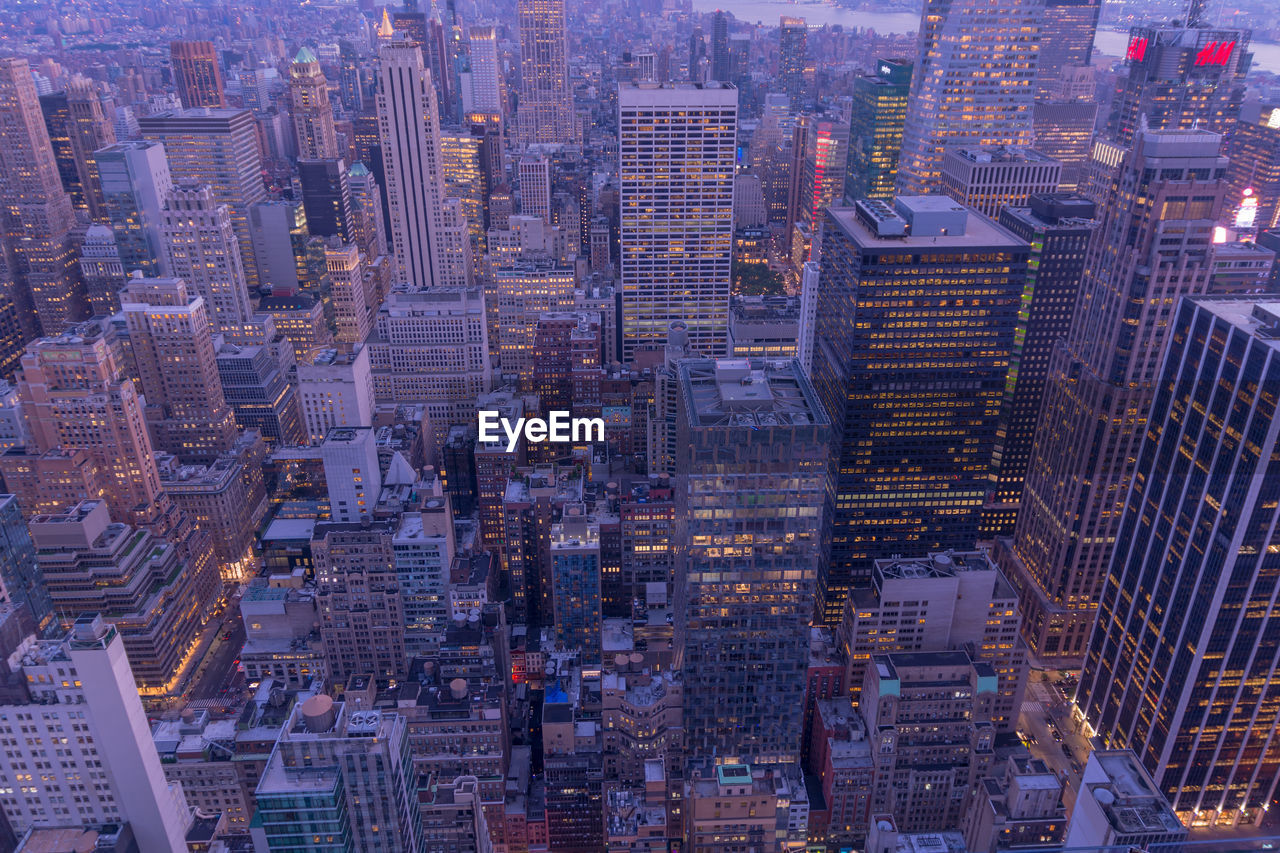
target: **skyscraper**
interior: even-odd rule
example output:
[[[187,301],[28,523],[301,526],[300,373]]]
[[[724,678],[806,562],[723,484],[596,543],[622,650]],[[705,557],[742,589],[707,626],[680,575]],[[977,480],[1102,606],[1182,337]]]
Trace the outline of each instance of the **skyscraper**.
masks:
[[[843,201],[850,137],[850,124],[837,116],[806,116],[801,119],[805,125],[803,158],[800,162],[799,195],[795,220],[812,235],[821,223],[826,207]]]
[[[717,9],[713,19],[711,46],[711,56],[710,79],[725,82],[732,82],[730,71],[730,51],[728,33],[728,21],[725,12]]]
[[[1050,97],[1053,93],[1065,69],[1090,65],[1101,7],[1101,0],[1045,0],[1040,36],[1040,48],[1036,71],[1036,97]]]
[[[238,337],[253,318],[244,268],[228,208],[217,201],[210,187],[203,185],[179,184],[171,189],[162,216],[162,230],[168,270],[173,277],[184,279],[188,288],[203,296],[210,321],[216,331]]]
[[[738,99],[738,91],[727,83],[704,84],[622,84],[619,91],[621,260],[624,360],[631,360],[639,348],[664,346],[670,322],[681,319],[688,324],[689,342],[699,354],[726,355],[732,239],[732,211]],[[701,144],[673,145],[674,140],[699,139]]]
[[[1257,121],[1237,120],[1230,134],[1229,145],[1230,165],[1228,179],[1231,185],[1231,193],[1228,199],[1229,209],[1235,212],[1235,222],[1241,227],[1258,229],[1263,231],[1280,226],[1280,105],[1265,106]]]
[[[943,193],[995,220],[1005,206],[1025,207],[1031,194],[1056,192],[1059,184],[1062,165],[1033,148],[994,148],[960,147],[947,149],[944,153],[941,178]]]
[[[518,0],[517,7],[521,47],[521,87],[518,116],[520,141],[526,144],[550,143],[559,144],[575,144],[579,137],[568,73],[564,0]]]
[[[119,292],[125,283],[124,269],[113,233],[109,227],[102,225],[92,225],[86,231],[80,253],[80,269],[91,311],[95,315],[112,315],[120,310]]]
[[[1280,746],[1272,735],[1280,721],[1280,705],[1269,686],[1280,657],[1272,638],[1280,627],[1273,605],[1277,565],[1275,524],[1280,520],[1280,442],[1274,392],[1280,385],[1280,304],[1264,297],[1182,299],[1171,314],[1163,367],[1155,374],[1147,422],[1119,523],[1115,526],[1109,572],[1101,585],[1097,623],[1089,643],[1076,700],[1089,728],[1105,747],[1132,749],[1183,822],[1260,824],[1270,805],[1280,779]]]
[[[901,194],[915,195],[939,192],[943,148],[950,146],[1030,145],[1033,141],[1032,120],[1039,32],[1045,0],[1003,0],[993,3],[982,0],[927,0],[922,13],[918,52],[912,78],[897,185]]]
[[[827,459],[830,448],[830,421],[796,360],[781,364],[732,359],[682,361],[677,367],[679,397],[676,506],[675,648],[684,683],[684,721],[690,759],[740,760],[764,763],[799,762],[811,614],[822,555],[821,526],[830,501]]]
[[[92,220],[100,220],[103,215],[100,192],[92,179],[90,161],[95,151],[115,143],[114,114],[109,115],[94,84],[87,78],[77,75],[68,82],[66,94],[68,111],[68,132],[74,161],[83,186],[87,211]]]
[[[146,415],[156,449],[175,455],[183,462],[207,465],[233,446],[237,435],[235,419],[224,397],[216,365],[213,332],[204,299],[179,279],[147,279],[135,273],[121,297],[132,352],[147,405]]]
[[[1187,25],[1175,24],[1132,27],[1125,55],[1127,75],[1118,94],[1106,129],[1109,136],[1123,145],[1131,145],[1142,122],[1152,129],[1199,129],[1225,133],[1232,130],[1244,100],[1250,30],[1209,28],[1198,20]]]
[[[1068,334],[1075,309],[1088,246],[1095,227],[1096,204],[1075,194],[1032,194],[1027,207],[1005,207],[998,216],[1000,225],[1032,246],[1001,416],[1001,427],[992,460],[990,492],[984,510],[982,539],[1012,534],[1035,435],[1040,423],[1040,412],[1051,357],[1056,343]]]
[[[469,34],[471,72],[471,111],[502,116],[506,113],[505,81],[501,65],[495,28],[491,25],[470,27]]]
[[[289,88],[291,99],[291,109],[297,142],[298,159],[313,159],[334,160],[340,156],[333,112],[329,99],[327,81],[321,69],[319,61],[308,48],[303,47],[298,52],[289,68]]]
[[[1133,474],[1133,463],[1145,432],[1169,322],[1177,298],[1211,292],[1213,263],[1212,230],[1222,208],[1227,160],[1220,154],[1221,136],[1205,130],[1140,132],[1099,202],[1100,224],[1088,250],[1075,313],[1066,341],[1056,346],[1049,363],[1044,396],[1013,539],[998,541],[997,559],[1009,580],[1020,590],[1027,644],[1041,661],[1075,661],[1083,655]]]
[[[87,315],[87,302],[74,274],[75,259],[69,234],[74,222],[71,200],[63,188],[27,60],[8,56],[0,60],[0,154],[0,194],[5,200],[3,215],[4,241],[12,254],[17,283],[14,295],[28,340],[42,327],[46,334],[55,334]]]
[[[0,731],[15,744],[0,767],[0,776],[15,790],[4,808],[9,819],[22,832],[35,826],[93,823],[126,823],[132,831],[131,841],[140,849],[183,850],[192,818],[178,786],[167,784],[119,632],[95,613],[79,617],[65,639],[37,644],[23,662],[21,683],[31,685],[25,701],[4,704],[0,717]],[[68,740],[58,759],[28,785],[15,785],[20,769],[49,760],[48,746],[32,746],[32,740],[46,744]]]
[[[210,41],[173,41],[170,46],[170,52],[174,81],[183,106],[188,109],[202,107],[226,107],[222,76],[215,48]]]
[[[835,625],[850,586],[868,580],[874,559],[939,550],[971,550],[977,541],[988,467],[996,439],[1029,253],[1027,243],[946,197],[899,197],[894,208],[881,201],[861,201],[852,208],[829,208],[823,230],[812,377],[833,424],[832,460],[835,495],[830,568],[823,580],[823,619]],[[961,329],[963,346],[954,346]]]
[[[522,215],[541,217],[547,224],[551,224],[551,201],[552,175],[551,164],[547,157],[529,153],[520,159],[517,167]]]
[[[32,342],[22,360],[21,398],[38,454],[61,447],[65,451],[86,450],[97,470],[112,517],[123,522],[150,520],[149,514],[161,493],[159,477],[136,386],[124,371],[119,343],[111,326],[104,320],[94,320],[69,327],[63,336],[45,337]]]
[[[891,199],[894,193],[912,72],[912,63],[902,59],[879,59],[873,73],[856,77],[854,83],[850,138],[850,153],[845,192],[847,198]]]
[[[226,205],[239,243],[244,272],[249,287],[257,289],[259,281],[249,221],[249,207],[266,199],[266,190],[263,180],[263,167],[256,120],[250,110],[210,109],[167,111],[140,119],[139,125],[145,139],[163,144],[173,182],[208,184],[218,205]]]
[[[789,99],[793,108],[801,107],[805,87],[804,75],[807,63],[807,30],[805,18],[782,16],[779,25],[778,84]]]
[[[102,196],[104,214],[113,231],[125,274],[138,270],[151,277],[162,275],[167,269],[162,230],[163,209],[173,185],[163,144],[146,141],[128,141],[103,148],[93,153],[93,167]]]
[[[393,537],[397,526],[392,521],[371,523],[323,523],[316,525],[312,540],[317,590],[317,609],[332,678],[344,684],[350,676],[367,674],[380,678],[402,678],[407,668],[404,646],[405,623],[402,598],[393,559]],[[330,434],[348,431],[340,428]]]
[[[37,563],[34,546],[16,496],[9,494],[0,494],[0,585],[7,601],[12,605],[26,609],[33,625],[41,636],[46,636],[54,624],[53,604]]]
[[[438,113],[430,74],[424,65],[420,48],[395,42],[381,48],[379,71],[378,114],[394,251],[403,280],[416,290],[467,284],[470,273],[470,245],[460,200],[446,198],[444,183]]]

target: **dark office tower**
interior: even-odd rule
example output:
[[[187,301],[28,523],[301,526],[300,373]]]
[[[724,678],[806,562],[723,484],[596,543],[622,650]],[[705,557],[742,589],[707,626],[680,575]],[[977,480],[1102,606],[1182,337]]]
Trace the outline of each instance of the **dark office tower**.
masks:
[[[799,761],[811,615],[822,556],[821,527],[830,499],[827,459],[832,425],[798,362],[772,363],[742,359],[695,359],[678,364],[678,437],[676,502],[675,649],[684,678],[684,726],[689,757],[756,763],[794,763]]]
[[[804,74],[807,62],[807,29],[805,19],[783,16],[779,22],[778,86],[789,97],[793,109],[799,109],[805,89]]]
[[[36,551],[16,496],[9,494],[0,494],[0,582],[11,605],[28,609],[38,633],[44,635],[54,624],[53,605],[36,559]]]
[[[186,108],[209,107],[226,107],[222,75],[214,45],[208,41],[173,41],[170,46],[173,77],[182,105]]]
[[[69,109],[65,92],[57,92],[39,96],[39,104],[53,152],[58,174],[63,190],[69,195],[74,209],[87,212],[87,205],[84,192],[84,183],[76,168],[70,137],[69,118]]]
[[[308,48],[303,47],[297,54],[289,70],[289,88],[291,100],[291,109],[297,142],[298,160],[333,160],[340,156],[333,111],[329,100],[328,83],[321,69],[319,61]]]
[[[1274,736],[1280,713],[1273,677],[1280,662],[1280,624],[1274,604],[1280,565],[1280,510],[1280,424],[1275,407],[1280,381],[1280,303],[1259,298],[1198,297],[1182,300],[1170,318],[1169,341],[1139,453],[1100,598],[1097,622],[1088,645],[1076,700],[1103,747],[1132,749],[1183,822],[1260,824],[1275,794],[1280,773],[1280,743]]]
[[[364,93],[360,64],[360,56],[350,42],[341,39],[339,43],[339,89],[341,102],[349,112],[358,113],[364,109]]]
[[[392,17],[392,27],[394,32],[399,39],[424,49],[428,38],[426,14],[416,10],[416,3],[406,3],[406,10],[394,13]]]
[[[855,78],[854,82],[850,137],[850,151],[845,190],[846,198],[891,199],[894,192],[912,72],[912,63],[902,59],[879,59],[873,73]]]
[[[95,151],[115,143],[114,113],[109,116],[95,87],[88,79],[77,75],[67,84],[68,129],[75,167],[80,178],[89,215],[96,221],[103,221],[104,215],[101,193],[92,176],[92,159]]]
[[[248,212],[250,207],[266,198],[257,122],[249,110],[217,109],[189,109],[164,112],[139,119],[139,125],[145,139],[163,144],[174,183],[208,184],[216,202],[227,206],[239,245],[246,278],[250,289],[257,289],[259,282]]]
[[[338,236],[345,242],[354,242],[359,235],[348,183],[348,171],[342,159],[328,160],[298,160],[298,171],[303,203],[309,233],[314,236]]]
[[[822,618],[837,625],[849,586],[867,582],[875,559],[949,549],[972,550],[978,537],[988,466],[995,443],[1030,250],[1025,242],[947,197],[898,197],[894,208],[882,201],[861,201],[852,208],[829,208],[823,228],[812,377],[833,424],[833,477],[835,492],[830,569],[822,581]]]
[[[1239,114],[1245,91],[1245,79],[1249,64],[1248,44],[1249,30],[1200,28],[1169,24],[1170,25],[1132,27],[1126,53],[1127,77],[1122,84],[1107,129],[1108,136],[1124,145],[1132,143],[1142,120],[1153,130],[1195,128],[1223,133],[1230,132]]]
[[[1055,344],[1066,336],[1072,319],[1089,241],[1095,227],[1096,204],[1075,194],[1032,194],[1026,207],[1003,207],[999,215],[998,223],[1032,247],[1001,416],[1001,424],[992,463],[992,480],[982,523],[982,539],[1012,535],[1040,412],[1050,359]]]
[[[1098,204],[1100,223],[1089,248],[1070,333],[1051,355],[1042,406],[1013,539],[997,540],[997,561],[1019,592],[1024,615],[1023,630],[1033,654],[1041,661],[1071,663],[1083,656],[1134,468],[1132,464],[1144,434],[1171,312],[1179,297],[1209,293],[1213,279],[1212,231],[1222,208],[1227,160],[1220,154],[1221,136],[1208,130],[1140,132]]]
[[[706,55],[706,44],[701,27],[695,27],[690,35],[687,68],[687,80],[694,83],[701,82],[700,66]]]
[[[1101,8],[1101,0],[1046,0],[1041,27],[1039,56],[1036,77],[1037,97],[1050,97],[1056,88],[1055,84],[1067,67],[1089,66]]]
[[[1228,175],[1230,194],[1227,200],[1228,210],[1235,213],[1235,222],[1239,227],[1266,230],[1280,226],[1280,105],[1264,107],[1257,121],[1237,120],[1229,138],[1229,154],[1230,164]]]
[[[928,0],[924,5],[915,68],[913,73],[897,185],[900,194],[923,194],[939,192],[943,149],[952,146],[1020,146],[1032,144],[1032,107],[1034,100],[1038,36],[1044,9],[1044,0]]]
[[[27,340],[36,335],[41,327],[46,334],[56,334],[87,314],[87,303],[75,277],[75,259],[69,234],[74,224],[74,215],[68,194],[63,187],[27,60],[8,56],[0,60],[0,195],[5,201],[2,212],[4,244],[12,260],[16,287],[12,291]]]
[[[717,11],[713,19],[711,47],[711,79],[724,82],[732,82],[730,63],[730,52],[728,32],[728,20],[726,14],[722,11]]]
[[[575,143],[579,140],[578,124],[575,120],[572,91],[569,84],[564,0],[517,0],[521,53],[521,88],[518,109],[518,139],[525,144],[552,143]]]

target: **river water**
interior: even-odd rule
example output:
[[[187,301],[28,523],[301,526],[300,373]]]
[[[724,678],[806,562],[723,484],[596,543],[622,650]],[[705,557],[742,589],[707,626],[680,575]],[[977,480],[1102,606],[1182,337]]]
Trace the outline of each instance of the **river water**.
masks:
[[[732,12],[739,20],[775,26],[780,16],[801,16],[811,25],[841,24],[848,28],[868,28],[883,33],[911,33],[918,29],[919,15],[914,13],[855,10],[819,2],[788,2],[784,0],[693,0],[694,9],[701,12],[709,12],[721,9]],[[1250,46],[1254,56],[1253,67],[1280,75],[1280,45],[1255,43]],[[1099,30],[1095,41],[1096,49],[1110,56],[1121,56],[1127,43],[1127,31]]]

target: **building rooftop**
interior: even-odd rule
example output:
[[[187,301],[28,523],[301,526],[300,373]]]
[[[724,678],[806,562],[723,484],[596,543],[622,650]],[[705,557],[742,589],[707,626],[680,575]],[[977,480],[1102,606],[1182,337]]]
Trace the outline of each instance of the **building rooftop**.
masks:
[[[748,427],[752,429],[830,423],[810,383],[795,360],[772,361],[739,359],[697,359],[680,362],[679,369],[681,388],[695,427]]]

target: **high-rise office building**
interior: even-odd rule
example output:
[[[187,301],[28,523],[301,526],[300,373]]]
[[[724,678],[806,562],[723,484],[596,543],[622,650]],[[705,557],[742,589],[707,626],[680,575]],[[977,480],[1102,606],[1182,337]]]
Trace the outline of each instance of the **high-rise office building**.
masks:
[[[518,161],[517,173],[520,196],[520,213],[525,216],[537,216],[551,224],[551,204],[552,170],[551,163],[547,157],[535,154],[527,154]]]
[[[807,26],[804,18],[782,16],[779,22],[778,84],[783,92],[787,95],[793,108],[799,108],[803,100],[805,89],[805,72],[807,64]]]
[[[471,74],[471,111],[502,116],[506,113],[505,77],[503,73],[495,28],[491,25],[472,26],[469,31]]]
[[[0,797],[6,815],[13,828],[23,833],[34,827],[127,824],[138,849],[183,850],[192,818],[179,785],[167,783],[119,633],[95,613],[79,617],[66,638],[38,643],[22,660],[23,701],[8,701],[0,709],[0,733],[14,744],[0,763],[5,791]],[[50,761],[50,744],[60,744],[58,760]],[[44,771],[26,779],[29,769],[48,763]]]
[[[1051,357],[1056,343],[1067,336],[1075,310],[1087,249],[1095,226],[1096,204],[1075,194],[1032,194],[1027,207],[1005,207],[1000,213],[999,224],[1032,246],[1002,411],[1001,424],[991,465],[991,483],[982,523],[982,539],[1012,535],[1034,439],[1041,422],[1040,413]]]
[[[1238,120],[1231,131],[1228,142],[1230,165],[1228,175],[1231,191],[1227,201],[1229,210],[1235,213],[1234,222],[1240,228],[1254,228],[1263,231],[1280,226],[1280,105],[1265,106],[1257,121]]]
[[[799,168],[799,194],[795,222],[805,227],[811,236],[821,223],[827,206],[843,202],[851,132],[849,121],[837,117],[823,116],[803,116],[800,121],[805,125],[803,159],[797,156]]]
[[[960,552],[950,551],[917,557],[876,560],[870,586],[856,589],[850,594],[836,637],[844,656],[844,684],[856,691],[863,685],[874,654],[967,650],[972,660],[990,663],[998,678],[998,694],[991,708],[991,721],[999,731],[1014,731],[1021,713],[1028,672],[1026,647],[1014,637],[1020,624],[1016,593],[985,551]]]
[[[360,344],[366,340],[373,326],[376,297],[368,292],[365,272],[364,257],[355,244],[344,243],[325,247],[325,264],[330,283],[330,300],[333,306],[336,341],[352,344]]]
[[[959,824],[973,787],[993,769],[996,729],[991,720],[998,696],[996,675],[988,662],[974,660],[964,651],[873,654],[861,690],[859,709],[871,738],[872,759],[876,768],[870,806],[873,814],[892,814],[901,830],[922,832]]]
[[[70,326],[62,336],[45,337],[32,342],[22,360],[21,397],[37,452],[86,450],[98,472],[112,517],[123,522],[146,521],[162,490],[140,399],[134,383],[125,372],[119,342],[111,325],[106,320],[94,320]]]
[[[862,201],[853,208],[829,209],[823,231],[812,376],[833,424],[832,460],[835,489],[831,562],[822,588],[824,620],[835,625],[849,587],[869,580],[873,560],[903,554],[975,547],[987,484],[987,470],[995,444],[1030,249],[1025,242],[946,197],[898,197],[895,208],[882,201]],[[965,346],[952,346],[962,328]]]
[[[63,187],[27,60],[8,56],[0,60],[0,162],[0,193],[6,201],[3,212],[3,237],[13,261],[16,284],[13,294],[27,340],[43,329],[45,334],[58,334],[69,325],[87,316],[87,302],[75,276],[75,258],[69,234],[75,220],[70,199]]]
[[[859,76],[854,81],[850,136],[850,152],[845,191],[846,197],[854,199],[866,198],[891,199],[894,193],[913,65],[905,59],[877,59],[873,73]]]
[[[1089,642],[1076,700],[1088,726],[1106,748],[1131,749],[1184,824],[1259,824],[1268,811],[1280,780],[1280,746],[1271,735],[1280,721],[1280,704],[1267,687],[1280,653],[1267,639],[1277,628],[1272,606],[1280,475],[1280,440],[1270,389],[1280,387],[1279,303],[1264,297],[1198,297],[1181,300],[1169,315],[1168,344],[1150,401],[1149,417],[1120,520],[1112,537],[1110,569],[1102,584],[1096,625]]]
[[[566,508],[562,523],[552,526],[549,543],[552,617],[556,639],[567,648],[578,650],[585,665],[602,663],[602,590],[601,535],[599,524],[584,515],[582,505]]]
[[[821,527],[830,499],[827,457],[830,450],[830,421],[796,361],[782,363],[700,359],[678,363],[679,404],[677,454],[675,647],[684,682],[684,721],[690,758],[738,759],[764,763],[799,762],[809,642],[809,622],[822,558]]]
[[[1175,24],[1132,27],[1125,55],[1127,72],[1116,98],[1107,126],[1107,135],[1124,146],[1132,145],[1141,124],[1155,130],[1196,128],[1225,134],[1232,131],[1244,100],[1250,30],[1214,29],[1196,21],[1187,25]]]
[[[168,270],[171,276],[183,279],[187,287],[204,298],[210,321],[216,331],[238,338],[252,321],[253,315],[240,247],[227,206],[218,202],[211,188],[206,185],[178,184],[170,190],[162,216],[162,230]]]
[[[414,46],[397,43],[382,47],[379,68],[378,114],[394,253],[403,279],[415,290],[465,285],[470,277],[470,246],[460,200],[446,198],[436,97],[421,51]]]
[[[266,199],[257,121],[249,110],[218,109],[210,108],[167,111],[140,119],[139,124],[144,139],[163,143],[172,178],[175,183],[192,182],[209,186],[217,203],[227,206],[238,242],[245,276],[250,287],[256,289],[260,282],[253,247],[249,216],[251,206]]]
[[[630,361],[639,349],[663,347],[671,321],[681,320],[688,324],[689,340],[696,352],[713,356],[726,355],[732,244],[732,213],[738,98],[738,91],[727,83],[701,84],[622,84],[619,90],[621,259],[624,361]]]
[[[184,108],[225,107],[226,103],[221,70],[214,45],[208,41],[173,41],[169,47],[174,81],[179,97]]]
[[[88,212],[84,193],[85,183],[77,168],[71,144],[69,124],[69,108],[65,91],[38,95],[38,99],[41,112],[49,138],[62,187],[70,197],[72,207],[78,212]]]
[[[163,144],[147,141],[126,141],[93,152],[93,170],[102,195],[104,215],[114,234],[120,257],[126,275],[138,269],[151,278],[162,275],[167,270],[162,231],[162,213],[173,184]]]
[[[1025,207],[1031,194],[1055,193],[1059,185],[1062,165],[1033,148],[961,148],[947,148],[944,153],[941,177],[943,192],[964,205],[974,209],[995,220],[1005,206]]]
[[[1045,0],[1040,32],[1039,55],[1036,68],[1036,94],[1038,98],[1052,96],[1058,82],[1066,69],[1090,65],[1101,8],[1101,0]]]
[[[1033,143],[1032,111],[1040,26],[1044,11],[1044,0],[1004,0],[995,4],[976,0],[930,0],[924,6],[915,66],[912,77],[897,184],[900,194],[916,195],[939,192],[943,150],[950,146],[1021,146]]]
[[[725,82],[733,82],[730,73],[730,50],[728,32],[728,21],[726,13],[722,10],[717,10],[713,18],[711,46],[711,56],[710,79]]]
[[[47,636],[54,623],[53,605],[36,560],[35,548],[16,496],[9,494],[0,494],[0,585],[7,603],[26,610],[38,635]]]
[[[319,60],[308,48],[304,47],[297,54],[289,69],[289,88],[291,99],[291,110],[297,142],[297,155],[299,160],[308,159],[335,160],[340,156],[333,111],[329,101],[328,83],[321,69]]]
[[[255,822],[256,849],[268,851],[319,850],[378,850],[387,853],[416,853],[425,849],[406,721],[400,714],[361,709],[355,703],[334,702],[328,695],[316,694],[296,704],[284,724],[258,781],[255,794],[259,815]],[[298,837],[301,826],[307,828],[305,836]]]
[[[1098,106],[1090,85],[1090,94],[1084,96],[1037,99],[1033,109],[1033,122],[1037,150],[1063,165],[1058,189],[1067,192],[1074,192],[1082,188],[1094,137]],[[1091,79],[1092,73],[1083,76]]]
[[[237,432],[234,416],[224,397],[216,365],[213,332],[204,299],[179,279],[147,279],[136,273],[120,296],[132,353],[147,406],[145,413],[155,448],[191,463],[210,464],[235,443]]]
[[[298,164],[298,183],[300,188],[308,233],[312,236],[325,237],[336,237],[348,242],[355,242],[363,230],[358,216],[362,211],[354,206],[348,182],[348,171],[343,159],[299,159]]]
[[[104,103],[93,82],[78,75],[68,81],[66,94],[68,110],[68,131],[74,162],[84,190],[87,212],[92,219],[99,222],[103,216],[100,193],[92,178],[90,162],[95,151],[115,143],[114,113],[108,114],[109,101]]]
[[[208,534],[191,528],[177,541],[168,541],[144,529],[110,520],[105,502],[84,499],[59,513],[32,515],[29,525],[40,569],[56,612],[65,627],[76,614],[98,612],[120,632],[140,695],[151,697],[174,697],[180,695],[200,660],[193,653],[219,598],[221,583]]]
[[[1174,307],[1180,297],[1212,292],[1213,228],[1222,209],[1227,161],[1220,153],[1221,136],[1205,130],[1141,132],[1119,166],[1098,206],[1100,222],[1085,259],[1076,312],[1065,341],[1055,347],[1049,363],[1042,406],[1013,539],[998,541],[997,560],[1020,592],[1027,644],[1041,661],[1074,661],[1083,656],[1114,543],[1156,386],[1159,363]]]
[[[567,43],[564,0],[518,0],[517,7],[521,49],[521,89],[518,108],[519,140],[525,144],[573,144],[580,140],[568,74]]]
[[[363,232],[358,242],[366,255],[375,258],[386,255],[386,236],[383,201],[383,195],[376,179],[365,163],[357,162],[349,169],[347,182],[353,208],[359,210],[358,218]]]
[[[344,684],[351,675],[371,675],[377,678],[400,678],[406,673],[408,663],[405,653],[405,628],[403,602],[394,564],[393,538],[396,528],[394,521],[370,523],[318,523],[311,538],[317,588],[317,611],[332,678]],[[375,451],[373,477],[377,476]]]

